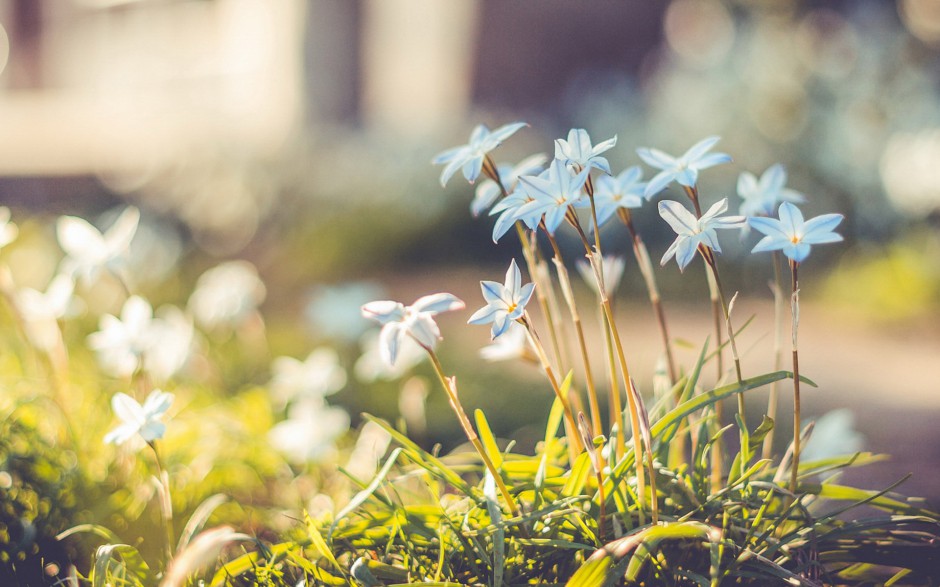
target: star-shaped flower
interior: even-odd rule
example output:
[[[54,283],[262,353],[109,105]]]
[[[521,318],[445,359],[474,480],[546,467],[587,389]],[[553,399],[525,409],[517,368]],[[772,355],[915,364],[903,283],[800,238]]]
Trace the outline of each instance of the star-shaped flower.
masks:
[[[569,207],[580,205],[583,195],[582,189],[588,177],[590,169],[586,168],[573,177],[564,164],[560,159],[555,159],[549,168],[547,177],[524,176],[519,179],[523,188],[533,200],[518,209],[516,218],[530,221],[534,218],[538,218],[544,215],[546,230],[553,235],[568,213]]]
[[[640,206],[654,194],[647,196],[645,192],[646,185],[642,180],[642,172],[639,166],[631,166],[615,177],[610,175],[604,175],[596,179],[594,197],[598,225],[602,225],[620,208],[630,209],[642,207]]]
[[[519,178],[523,175],[536,175],[542,171],[547,160],[547,156],[540,153],[528,157],[513,167],[505,164],[497,166],[499,177],[504,189],[507,194],[512,193],[516,188]],[[470,207],[472,215],[476,217],[489,208],[496,202],[502,193],[502,191],[495,181],[488,179],[479,184],[476,189],[474,198]]]
[[[442,186],[446,186],[447,181],[460,169],[468,182],[474,183],[481,171],[485,156],[513,134],[528,124],[521,122],[506,125],[492,131],[482,124],[477,126],[472,132],[468,144],[452,148],[438,154],[431,162],[436,165],[441,164],[446,165],[442,172],[440,179]]]
[[[772,216],[777,206],[783,202],[801,203],[806,200],[803,195],[796,191],[785,187],[787,176],[786,168],[780,164],[775,164],[768,168],[758,180],[754,174],[744,171],[739,177],[737,185],[737,193],[742,199],[739,210],[740,214],[746,216]]]
[[[716,229],[724,229],[739,228],[745,220],[744,217],[734,216],[721,218],[720,215],[727,211],[727,199],[723,199],[709,208],[699,219],[678,202],[667,200],[661,201],[658,206],[660,214],[678,235],[661,259],[661,265],[665,265],[674,255],[681,271],[689,264],[700,246],[706,247],[717,253],[721,252],[717,237]]]
[[[88,346],[97,353],[98,360],[104,370],[115,377],[130,377],[141,364],[144,354],[151,345],[153,338],[152,324],[153,320],[153,310],[149,302],[138,296],[130,296],[122,308],[120,318],[109,314],[102,315],[99,321],[99,330],[89,335],[87,339]]]
[[[522,286],[521,281],[521,272],[513,259],[506,273],[504,285],[490,281],[481,281],[481,289],[487,305],[476,311],[468,320],[468,324],[482,324],[493,323],[492,330],[492,338],[494,339],[504,333],[512,322],[517,320],[524,315],[526,305],[530,300],[535,286],[534,282]]]
[[[518,220],[524,222],[530,230],[536,230],[541,220],[541,214],[530,214],[525,217],[520,217],[519,212],[525,205],[535,200],[523,189],[519,188],[494,205],[490,211],[490,215],[498,215],[493,231],[493,242],[497,242]],[[547,170],[540,175],[547,177]]]
[[[133,207],[127,207],[108,230],[103,233],[86,221],[80,218],[69,216],[60,217],[56,225],[58,241],[67,256],[63,264],[65,272],[78,277],[85,283],[92,281],[102,269],[117,270],[124,257],[137,230],[140,217],[139,209]]]
[[[723,153],[707,153],[720,139],[717,135],[702,140],[693,146],[681,156],[677,158],[657,149],[647,148],[636,149],[642,161],[662,171],[652,178],[645,188],[645,197],[650,198],[674,181],[686,187],[694,187],[697,182],[699,171],[721,164],[730,162],[732,157]]]
[[[174,395],[160,390],[153,390],[146,399],[143,405],[139,404],[135,399],[124,393],[116,393],[112,398],[112,409],[121,421],[119,426],[110,431],[104,438],[105,443],[123,444],[138,435],[148,443],[163,437],[166,426],[160,420],[170,407],[174,399]]]
[[[433,350],[441,336],[439,329],[433,317],[440,312],[459,310],[465,307],[464,303],[454,295],[447,293],[438,293],[419,298],[409,307],[397,302],[388,300],[371,302],[362,306],[361,312],[364,317],[372,319],[383,325],[379,339],[379,349],[383,359],[390,365],[394,365],[403,339],[408,335],[428,350]]]
[[[561,139],[555,139],[555,158],[561,161],[566,165],[574,167],[577,172],[594,167],[608,174],[611,173],[609,164],[606,158],[599,156],[616,145],[617,137],[615,136],[596,145],[592,145],[590,137],[585,129],[571,129],[568,134],[567,140]]]
[[[797,263],[801,263],[809,255],[812,245],[840,242],[844,237],[832,231],[840,224],[844,217],[840,214],[825,214],[805,221],[799,209],[788,201],[780,205],[778,212],[779,219],[759,217],[750,218],[746,221],[751,227],[765,235],[751,251],[756,252],[781,250],[785,256]]]

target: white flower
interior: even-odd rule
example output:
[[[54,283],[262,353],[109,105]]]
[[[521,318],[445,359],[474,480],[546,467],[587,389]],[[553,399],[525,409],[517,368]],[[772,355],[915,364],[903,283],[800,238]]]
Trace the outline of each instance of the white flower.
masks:
[[[503,188],[506,194],[512,193],[516,188],[519,178],[524,175],[537,175],[542,171],[547,160],[546,155],[540,153],[528,157],[515,166],[507,165],[497,165],[497,171]],[[475,196],[470,207],[472,215],[476,217],[489,208],[498,200],[503,191],[493,180],[487,179],[479,184],[475,191]]]
[[[8,207],[0,206],[0,249],[12,242],[18,235],[18,226],[10,220],[11,216],[11,213]]]
[[[721,137],[713,136],[702,140],[694,145],[682,155],[677,158],[657,149],[645,148],[637,149],[637,153],[644,162],[661,170],[658,174],[651,179],[645,189],[645,194],[648,199],[658,193],[673,181],[687,187],[694,187],[697,182],[699,171],[721,164],[731,162],[731,157],[724,153],[707,153],[719,141]]]
[[[781,250],[785,256],[797,263],[803,262],[810,254],[811,246],[843,241],[843,237],[833,231],[844,218],[841,214],[824,214],[806,221],[798,208],[789,202],[785,202],[780,205],[778,212],[779,219],[759,217],[748,218],[749,226],[766,235],[753,247],[752,252]]]
[[[398,380],[427,358],[427,354],[415,340],[409,337],[402,339],[394,365],[390,365],[383,357],[383,353],[380,349],[379,334],[376,330],[365,334],[362,338],[361,344],[363,351],[353,367],[357,380],[364,382],[373,382],[379,380]]]
[[[801,457],[804,462],[854,454],[864,449],[865,439],[855,428],[855,416],[850,410],[842,408],[828,412],[816,421],[811,436],[801,452]]]
[[[192,319],[176,306],[162,306],[157,312],[149,327],[147,346],[143,353],[143,369],[157,382],[167,381],[187,365],[192,353],[195,332]]]
[[[613,295],[620,285],[625,268],[626,261],[624,257],[615,255],[610,255],[604,254],[602,262],[603,277],[605,289],[608,295]],[[595,274],[593,269],[588,261],[578,261],[576,266],[579,273],[587,285],[596,293],[598,293],[597,282]]]
[[[221,327],[237,328],[251,315],[256,312],[258,305],[266,298],[266,289],[253,264],[243,260],[237,260],[223,263],[203,273],[197,281],[195,290],[189,299],[188,307],[198,323],[209,330]]]
[[[661,265],[665,265],[674,255],[681,271],[685,268],[692,259],[700,246],[706,247],[717,253],[721,252],[717,237],[716,229],[726,229],[739,228],[744,221],[744,217],[736,216],[722,218],[718,216],[727,210],[727,199],[722,199],[707,210],[701,217],[697,218],[677,201],[664,200],[659,203],[659,213],[676,232],[677,237],[667,250],[661,261]]]
[[[804,196],[794,190],[786,188],[787,173],[785,167],[781,164],[775,164],[768,168],[758,180],[754,174],[744,171],[739,177],[737,185],[737,193],[742,199],[739,210],[740,214],[746,216],[771,216],[779,204],[783,202],[801,203],[806,200]]]
[[[115,377],[129,377],[137,370],[141,363],[143,354],[150,347],[153,335],[151,327],[153,312],[151,305],[140,296],[131,296],[125,303],[122,309],[120,318],[107,314],[100,317],[98,331],[89,335],[87,339],[88,346],[97,353],[99,363],[106,372]]]
[[[307,399],[292,405],[289,409],[287,419],[277,424],[269,431],[268,438],[272,445],[295,463],[304,463],[319,460],[335,451],[335,440],[349,429],[349,416],[344,410],[328,406],[318,399]]]
[[[405,306],[401,303],[387,300],[370,302],[361,307],[362,316],[375,320],[383,325],[379,339],[379,348],[383,358],[389,365],[394,364],[402,342],[408,335],[428,350],[433,350],[440,339],[440,330],[432,317],[441,312],[459,310],[465,307],[463,301],[448,293],[438,293],[419,298],[410,306]]]
[[[359,432],[355,445],[345,469],[357,479],[370,479],[374,476],[380,461],[391,442],[391,435],[381,426],[373,422],[366,422]]]
[[[67,256],[63,263],[64,271],[78,277],[85,283],[92,281],[104,269],[117,272],[137,230],[140,217],[139,209],[132,207],[127,207],[106,232],[102,233],[88,222],[80,218],[69,216],[60,217],[57,222],[57,237],[60,245]]]
[[[534,357],[531,353],[525,327],[517,322],[511,322],[505,332],[479,351],[480,356],[485,360],[492,362],[513,360]]]
[[[121,421],[120,425],[109,432],[104,438],[105,443],[123,444],[138,435],[148,443],[163,437],[165,430],[165,424],[160,420],[170,407],[174,399],[174,395],[155,389],[148,396],[142,405],[128,395],[120,392],[115,394],[112,399],[112,407],[115,414]]]
[[[566,140],[562,139],[555,139],[555,159],[568,166],[572,166],[576,172],[594,167],[607,174],[611,173],[608,161],[599,155],[616,146],[617,135],[596,145],[592,145],[590,137],[585,129],[570,129]]]
[[[449,149],[436,155],[432,161],[433,164],[445,164],[440,179],[441,185],[445,186],[447,182],[458,170],[462,170],[463,175],[468,182],[473,183],[478,177],[482,169],[483,163],[487,154],[520,129],[528,125],[526,123],[518,122],[505,125],[493,131],[481,123],[473,129],[468,144]]]
[[[492,323],[491,333],[494,340],[506,331],[511,323],[523,317],[525,312],[525,307],[531,298],[535,287],[535,283],[530,283],[523,286],[521,282],[521,273],[513,258],[505,276],[504,285],[491,281],[481,281],[482,294],[487,304],[473,314],[468,321],[469,324],[483,324]]]
[[[339,357],[333,349],[323,347],[314,350],[304,361],[285,356],[276,358],[272,363],[273,377],[271,383],[271,391],[278,404],[283,406],[299,398],[310,397],[322,398],[338,391],[346,385],[346,372],[339,363]]]
[[[69,275],[59,274],[50,283],[44,293],[31,288],[22,288],[16,292],[15,301],[19,313],[22,318],[26,334],[30,341],[37,349],[48,352],[62,344],[61,333],[58,321],[69,314],[73,304],[74,282]]]

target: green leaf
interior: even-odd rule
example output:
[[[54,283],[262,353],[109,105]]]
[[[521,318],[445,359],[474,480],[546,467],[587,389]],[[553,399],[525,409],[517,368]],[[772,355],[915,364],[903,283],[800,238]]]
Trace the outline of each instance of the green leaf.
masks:
[[[202,530],[211,515],[217,508],[228,500],[227,496],[223,494],[215,494],[202,502],[196,509],[190,517],[180,536],[177,547],[176,552],[179,553],[187,546],[194,536]]]
[[[484,414],[481,409],[475,409],[474,415],[480,439],[488,455],[494,466],[498,469],[502,466],[503,458]]]
[[[305,509],[303,513],[304,517],[304,521],[311,544],[319,555],[324,558],[336,569],[342,574],[344,574],[344,570],[337,561],[320,532]]]
[[[95,555],[95,562],[90,579],[93,587],[110,587],[116,584],[125,586],[136,585],[142,586],[147,577],[149,570],[136,548],[125,544],[106,544],[98,548]]]
[[[578,457],[571,468],[571,472],[565,485],[561,491],[561,496],[568,497],[579,495],[583,489],[588,478],[591,468],[590,459],[587,452],[582,452]]]
[[[381,469],[373,480],[366,488],[355,495],[350,501],[337,515],[330,527],[328,534],[330,540],[333,533],[339,522],[362,504],[381,486],[392,467],[404,449],[399,447],[392,452]]]

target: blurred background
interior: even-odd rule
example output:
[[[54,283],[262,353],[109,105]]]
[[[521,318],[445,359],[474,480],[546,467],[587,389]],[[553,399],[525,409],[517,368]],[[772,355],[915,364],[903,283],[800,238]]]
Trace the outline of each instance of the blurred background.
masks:
[[[869,468],[871,486],[883,486],[916,469],[906,492],[940,498],[940,462],[940,144],[940,0],[737,0],[610,1],[338,0],[0,0],[0,201],[37,234],[57,214],[75,214],[104,225],[127,202],[143,211],[135,278],[155,301],[178,301],[202,270],[223,260],[242,257],[254,263],[268,288],[264,311],[274,353],[303,356],[316,344],[350,345],[343,359],[351,366],[359,352],[358,304],[379,297],[409,301],[432,291],[454,291],[473,309],[480,304],[477,280],[500,278],[517,245],[491,242],[492,219],[468,214],[473,189],[457,177],[442,190],[430,158],[445,148],[464,143],[475,124],[530,123],[494,154],[500,163],[551,150],[572,126],[587,128],[596,142],[617,134],[618,146],[606,154],[616,172],[639,162],[634,149],[651,145],[676,155],[710,133],[723,136],[718,149],[731,154],[736,162],[704,173],[701,186],[706,203],[728,196],[736,207],[735,183],[742,170],[759,174],[776,161],[788,166],[790,187],[807,195],[806,213],[844,212],[846,244],[815,251],[803,273],[802,370],[821,385],[803,399],[812,417],[848,405],[867,449],[892,453],[894,460]],[[468,314],[444,319],[444,359],[462,379],[466,404],[489,411],[498,434],[539,427],[549,407],[548,392],[529,369],[480,363],[476,350],[487,343],[487,329],[462,329]],[[773,331],[768,258],[749,258],[750,242],[728,242],[722,266],[732,289],[742,291],[740,315],[758,315],[748,334],[745,370],[765,369]],[[682,279],[673,264],[659,274],[684,361],[692,360],[711,329],[704,275],[692,267]],[[632,259],[617,301],[631,332],[628,346],[643,380],[650,381],[657,354],[646,341],[658,336]],[[395,418],[400,388],[350,383],[335,403]],[[43,284],[56,268],[30,248],[3,253],[26,283]],[[430,390],[428,442],[458,440],[443,396]],[[652,209],[635,214],[653,257],[658,259],[672,238]],[[610,229],[608,251],[629,254],[626,236]],[[233,387],[268,377],[249,365]]]

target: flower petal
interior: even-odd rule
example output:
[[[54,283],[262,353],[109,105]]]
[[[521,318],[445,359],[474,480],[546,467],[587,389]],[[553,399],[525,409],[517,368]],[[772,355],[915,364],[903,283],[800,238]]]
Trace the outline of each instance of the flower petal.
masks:
[[[454,311],[463,309],[465,306],[464,302],[452,294],[448,293],[437,293],[421,297],[412,304],[411,308],[416,311],[422,313],[434,314],[447,311]]]
[[[664,200],[659,202],[658,209],[661,216],[672,228],[678,235],[690,235],[694,233],[698,227],[698,222],[694,215],[678,202],[670,200]]]
[[[392,322],[401,321],[404,317],[405,310],[403,304],[389,300],[382,300],[367,303],[361,307],[361,314],[365,317],[376,321],[383,325]]]

